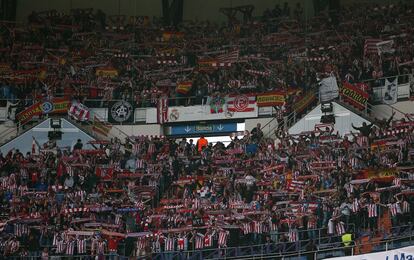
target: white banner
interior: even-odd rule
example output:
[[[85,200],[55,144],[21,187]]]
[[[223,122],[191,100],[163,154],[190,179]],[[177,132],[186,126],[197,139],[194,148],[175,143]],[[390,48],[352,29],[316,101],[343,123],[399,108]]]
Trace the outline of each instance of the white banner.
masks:
[[[334,76],[330,76],[321,80],[319,83],[319,89],[320,101],[323,102],[327,102],[332,100],[338,97],[339,95],[339,90],[336,79]]]
[[[396,50],[392,48],[394,47],[393,46],[394,42],[393,40],[389,40],[387,41],[383,41],[376,43],[376,45],[378,49],[378,54],[381,55],[381,53],[392,53]]]
[[[395,78],[395,80],[391,82],[387,79],[386,78],[385,85],[385,86],[383,98],[383,103],[388,104],[393,104],[397,102],[398,92],[398,78]]]
[[[214,120],[232,119],[239,118],[254,118],[258,117],[258,108],[256,103],[248,105],[253,108],[252,111],[244,112],[236,112],[228,111],[224,108],[222,113],[211,113],[210,105],[200,105],[184,107],[185,106],[177,106],[169,107],[168,112],[168,123],[181,122],[193,121]],[[147,108],[146,113],[146,123],[157,123],[157,108]]]
[[[393,250],[380,252],[376,253],[366,254],[353,256],[341,257],[329,258],[327,259],[344,260],[395,260],[393,259],[403,260],[414,259],[414,246],[409,246],[411,247],[406,247]]]

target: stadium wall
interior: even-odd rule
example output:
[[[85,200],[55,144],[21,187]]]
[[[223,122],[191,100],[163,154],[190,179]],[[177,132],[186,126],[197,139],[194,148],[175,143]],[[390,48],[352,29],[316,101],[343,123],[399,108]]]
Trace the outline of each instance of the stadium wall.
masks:
[[[405,114],[414,114],[414,101],[401,101],[391,105],[386,105],[384,104],[378,105],[377,104],[373,110],[373,116],[380,119],[384,118],[388,118],[393,112],[396,112],[394,118],[395,119],[400,119],[405,117]]]
[[[250,132],[253,128],[257,126],[257,123],[260,123],[264,134],[265,135],[273,134],[273,132],[277,127],[277,120],[272,120],[275,118],[271,117],[269,117],[267,118],[246,119],[245,122],[245,129],[249,131]]]
[[[124,135],[131,136],[149,135],[158,136],[163,135],[163,131],[161,125],[157,124],[149,124],[141,125],[143,124],[139,125],[116,125],[116,127],[113,127],[110,133],[113,136],[117,136],[121,139],[122,139],[126,136]]]
[[[336,122],[334,126],[334,131],[337,132],[341,135],[349,134],[353,130],[351,125],[353,124],[356,126],[361,126],[363,122],[369,124],[369,121],[354,113],[344,107],[340,105],[335,102],[332,102],[333,106],[333,113],[335,117]],[[298,134],[302,132],[310,131],[314,131],[316,125],[321,124],[321,117],[323,114],[321,111],[321,105],[318,105],[310,112],[293,125],[289,130],[289,134]]]

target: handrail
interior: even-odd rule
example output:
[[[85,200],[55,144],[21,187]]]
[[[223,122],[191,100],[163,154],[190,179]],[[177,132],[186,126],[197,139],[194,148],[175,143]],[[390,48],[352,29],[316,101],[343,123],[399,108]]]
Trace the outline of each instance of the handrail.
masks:
[[[364,79],[366,80],[361,80],[361,82],[369,82],[378,80],[382,80],[390,78],[397,77],[406,76],[413,75],[412,73],[408,73],[406,74],[396,74],[398,75],[384,77],[378,78],[374,79],[376,78]]]
[[[6,131],[1,133],[0,136],[0,140],[4,139],[7,136],[13,133],[14,132],[16,132],[16,134],[12,139],[4,141],[4,140],[0,142],[0,146],[2,146],[18,136],[26,132],[35,127],[42,122],[43,122],[48,119],[46,118],[47,119],[42,119],[37,121],[37,122],[32,121],[28,121],[23,124],[17,123],[16,126],[11,127],[7,130]],[[25,126],[29,125],[31,126],[23,131],[22,132],[24,126]]]
[[[283,117],[287,119],[284,123],[285,124],[284,127],[287,128],[288,128],[292,126],[297,122],[297,116],[298,112],[295,109],[286,116]],[[274,130],[279,127],[278,125],[276,126],[270,130],[266,136],[267,138],[271,137],[274,133]],[[315,95],[318,91],[316,90],[312,90],[310,91],[315,91]],[[276,118],[273,118],[269,123],[274,120],[276,120]],[[317,104],[319,104],[320,103],[318,99]],[[318,96],[317,94],[316,96]]]
[[[406,117],[407,113],[405,113],[399,109],[398,109],[394,107],[389,104],[384,103],[380,105],[384,105],[390,108],[391,108],[392,113],[394,113],[394,111],[398,112],[399,113],[405,117]]]
[[[247,246],[240,247],[216,248],[201,250],[175,251],[161,252],[156,254],[174,254],[180,253],[185,255],[189,254],[200,253],[205,253],[212,252],[220,250],[228,251],[233,250],[241,250],[246,249],[261,248],[261,254],[256,254],[232,256],[225,256],[226,259],[250,259],[255,257],[259,257],[262,259],[277,257],[289,257],[308,254],[310,253],[317,254],[333,251],[338,251],[352,248],[352,255],[355,253],[354,250],[355,247],[360,248],[368,245],[377,246],[385,243],[386,245],[400,240],[409,239],[414,238],[414,233],[409,235],[396,237],[392,237],[380,242],[375,242],[359,243],[357,238],[354,241],[354,245],[349,247],[343,246],[342,242],[338,242],[330,243],[333,248],[327,248],[308,251],[301,250],[305,246],[301,245],[301,243],[311,242],[311,239],[306,240],[302,240],[295,242],[288,242],[282,243],[274,242],[270,244],[262,244]],[[285,253],[281,252],[275,253],[264,253],[267,255],[263,255],[263,249],[269,246],[282,245],[287,243],[290,244],[295,244],[299,247],[297,252],[293,253]],[[404,226],[394,227],[395,229],[405,227],[409,227],[413,228],[413,226],[408,225]],[[386,250],[390,247],[386,246]],[[207,259],[213,259],[211,258],[204,258]]]
[[[124,132],[120,129],[114,125],[112,125],[112,129],[116,129],[120,134],[124,135],[125,138],[127,138],[130,136]],[[76,124],[76,126],[82,128],[82,127],[80,124],[79,126],[77,121],[72,119],[68,116],[67,115],[67,119],[72,123]],[[89,131],[88,129],[88,134],[89,134],[98,139],[100,138],[92,131]],[[84,121],[88,126],[93,127],[93,123],[89,121]],[[113,134],[109,133],[108,134],[113,138],[119,138],[119,137]],[[98,116],[95,115],[99,120],[104,121],[103,119]]]

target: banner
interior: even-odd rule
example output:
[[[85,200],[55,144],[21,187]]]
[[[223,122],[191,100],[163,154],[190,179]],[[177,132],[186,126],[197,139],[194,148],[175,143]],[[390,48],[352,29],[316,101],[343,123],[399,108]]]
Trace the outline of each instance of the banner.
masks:
[[[27,108],[18,114],[16,116],[17,120],[22,124],[23,124],[29,121],[35,116],[39,116],[43,114],[65,114],[68,112],[70,101],[64,98],[53,98],[53,99],[49,101],[38,102]]]
[[[397,249],[386,251],[375,253],[366,254],[351,256],[339,257],[329,258],[327,259],[344,260],[403,260],[414,259],[414,246],[408,246],[410,247],[405,247]]]
[[[360,88],[357,87],[348,82],[345,81],[341,90],[341,94],[347,102],[354,106],[356,108],[360,110],[364,110],[366,107],[367,102],[369,97],[369,94]]]
[[[233,112],[227,111],[225,105],[223,113],[211,113],[211,107],[208,105],[197,105],[185,107],[186,106],[169,106],[168,111],[168,123],[184,122],[188,122],[208,120],[218,120],[233,119],[250,118],[254,118],[258,117],[258,108],[255,102],[249,106],[254,108],[247,112],[246,111],[240,112]],[[157,119],[158,115],[156,106],[152,108],[147,108],[146,113],[146,123],[153,124],[158,124]]]
[[[383,103],[388,104],[393,104],[397,102],[398,90],[398,78],[396,77],[394,81],[390,82],[387,78],[385,81],[385,92],[383,98]]]
[[[225,103],[226,103],[224,98],[220,96],[215,96],[217,97],[209,97],[209,99],[207,103],[210,105],[210,111],[212,114],[219,113],[223,113],[224,111],[223,106],[224,108]]]
[[[92,130],[96,133],[100,134],[104,136],[108,136],[109,133],[112,127],[112,125],[107,124],[104,122],[100,120],[95,116],[94,119],[93,126]]]
[[[176,39],[182,39],[184,37],[184,33],[182,32],[177,32],[169,31],[165,31],[167,32],[163,32],[162,37],[163,41],[168,41]]]
[[[161,98],[158,100],[157,109],[157,123],[159,124],[163,124],[168,122],[168,98]]]
[[[396,168],[391,168],[387,169],[369,169],[361,170],[357,177],[357,179],[368,179],[372,181],[392,181],[394,178],[398,173],[398,169]]]
[[[199,59],[198,62],[198,70],[206,72],[208,71],[212,71],[216,69],[218,68],[212,65],[217,63],[217,60],[213,59]]]
[[[96,76],[101,76],[108,77],[112,78],[118,76],[118,70],[114,69],[116,68],[108,67],[104,67],[100,68],[97,68],[96,71]]]
[[[81,103],[73,103],[70,108],[68,112],[68,115],[74,117],[76,120],[81,121],[89,121],[90,117],[90,113],[88,108],[84,105]]]
[[[285,102],[285,94],[287,93],[281,92],[269,92],[271,93],[266,93],[258,95],[257,96],[257,105],[258,107],[271,106],[282,106]]]
[[[311,103],[315,101],[316,97],[316,95],[314,91],[311,91],[309,92],[296,102],[293,105],[293,109],[297,114],[301,113],[306,110],[306,109]]]
[[[320,100],[323,104],[323,102],[328,102],[338,97],[339,95],[339,90],[336,79],[334,76],[330,76],[321,80],[319,83],[319,90]]]
[[[251,112],[255,110],[256,101],[255,100],[255,96],[253,95],[229,95],[227,99],[227,110],[230,112]]]
[[[367,39],[365,40],[364,49],[364,56],[366,56],[372,54],[376,54],[380,51],[378,51],[377,43],[379,43],[383,41],[380,39]]]
[[[381,55],[383,53],[392,53],[396,50],[394,48],[393,50],[394,40],[389,40],[387,41],[383,41],[376,43],[376,46],[378,50],[378,54]]]
[[[190,91],[192,87],[192,82],[181,82],[177,84],[176,92],[180,94],[187,95]]]
[[[108,118],[108,122],[113,123],[133,123],[134,121],[134,107],[129,102],[125,101],[121,100],[123,101],[111,101],[109,104]]]

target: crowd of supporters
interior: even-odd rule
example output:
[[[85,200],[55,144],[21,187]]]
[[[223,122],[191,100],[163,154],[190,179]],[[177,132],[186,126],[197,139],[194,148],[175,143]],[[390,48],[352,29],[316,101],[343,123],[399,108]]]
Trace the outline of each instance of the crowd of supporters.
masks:
[[[319,232],[335,241],[336,237],[348,231],[356,235],[385,229],[382,224],[388,218],[394,227],[410,223],[413,216],[413,129],[412,120],[378,122],[374,125],[355,126],[356,134],[349,136],[340,136],[332,131],[332,125],[321,126],[313,132],[292,136],[279,127],[275,139],[265,137],[259,126],[241,137],[233,136],[230,145],[214,144],[147,136],[131,137],[124,142],[118,140],[93,142],[97,149],[85,151],[80,141],[70,150],[47,145],[41,147],[33,146],[32,153],[22,154],[16,149],[0,156],[0,251],[4,256],[101,255],[149,256],[154,253],[265,244],[284,252],[299,240],[311,240],[316,248]],[[31,14],[27,25],[1,23],[0,55],[1,95],[8,100],[27,100],[20,105],[27,106],[37,99],[59,96],[74,96],[101,101],[116,99],[134,100],[138,106],[155,105],[159,97],[194,97],[231,93],[252,93],[299,88],[305,91],[317,86],[318,79],[333,74],[341,81],[358,82],[373,78],[370,84],[380,84],[380,77],[412,73],[413,57],[413,5],[409,4],[343,8],[335,14],[323,13],[305,20],[299,5],[290,13],[289,6],[266,11],[263,17],[242,23],[219,25],[208,22],[185,22],[177,28],[163,27],[160,22],[137,16],[133,22],[111,19],[101,12],[75,9],[71,15],[63,15],[53,12]],[[365,46],[365,39],[394,40],[392,49],[380,54],[371,52]],[[189,81],[191,88],[178,88]]]
[[[314,132],[293,136],[279,129],[275,139],[265,137],[259,124],[255,129],[241,137],[235,137],[226,148],[222,143],[208,144],[206,140],[195,143],[191,140],[175,140],[164,137],[132,136],[123,143],[118,140],[93,142],[97,149],[85,150],[81,140],[70,150],[51,146],[50,141],[41,147],[33,146],[32,153],[23,154],[15,150],[1,156],[0,198],[1,202],[1,251],[4,256],[43,255],[94,255],[113,254],[147,256],[153,253],[260,244],[276,247],[277,252],[285,252],[286,248],[300,240],[311,240],[318,246],[318,236],[332,237],[332,242],[349,230],[357,237],[366,232],[386,232],[399,234],[382,225],[389,220],[394,227],[411,224],[413,215],[413,126],[412,121],[400,120],[382,128],[371,125],[354,126],[358,130],[351,136],[340,136],[332,131],[332,125],[318,126]]]
[[[358,82],[369,79],[375,79],[370,84],[380,84],[379,78],[412,72],[413,50],[413,36],[412,32],[413,14],[412,2],[395,5],[346,6],[335,12],[322,12],[312,17],[303,18],[303,9],[300,5],[279,7],[266,11],[262,17],[220,24],[203,21],[187,21],[176,27],[163,26],[162,20],[151,20],[147,17],[108,16],[101,12],[88,9],[75,9],[69,14],[62,14],[55,11],[34,13],[29,16],[27,24],[1,23],[0,59],[1,63],[1,96],[10,100],[40,98],[66,95],[103,101],[113,99],[127,99],[133,101],[139,106],[155,105],[158,98],[164,95],[174,98],[199,97],[190,102],[200,102],[201,98],[217,92],[221,94],[247,92],[254,93],[295,88],[306,90],[317,86],[317,80],[333,73],[339,81]],[[368,39],[381,41],[392,40],[392,46],[382,53],[366,45]],[[188,86],[188,82],[191,87],[179,88],[183,84]],[[104,104],[98,101],[92,105]]]

